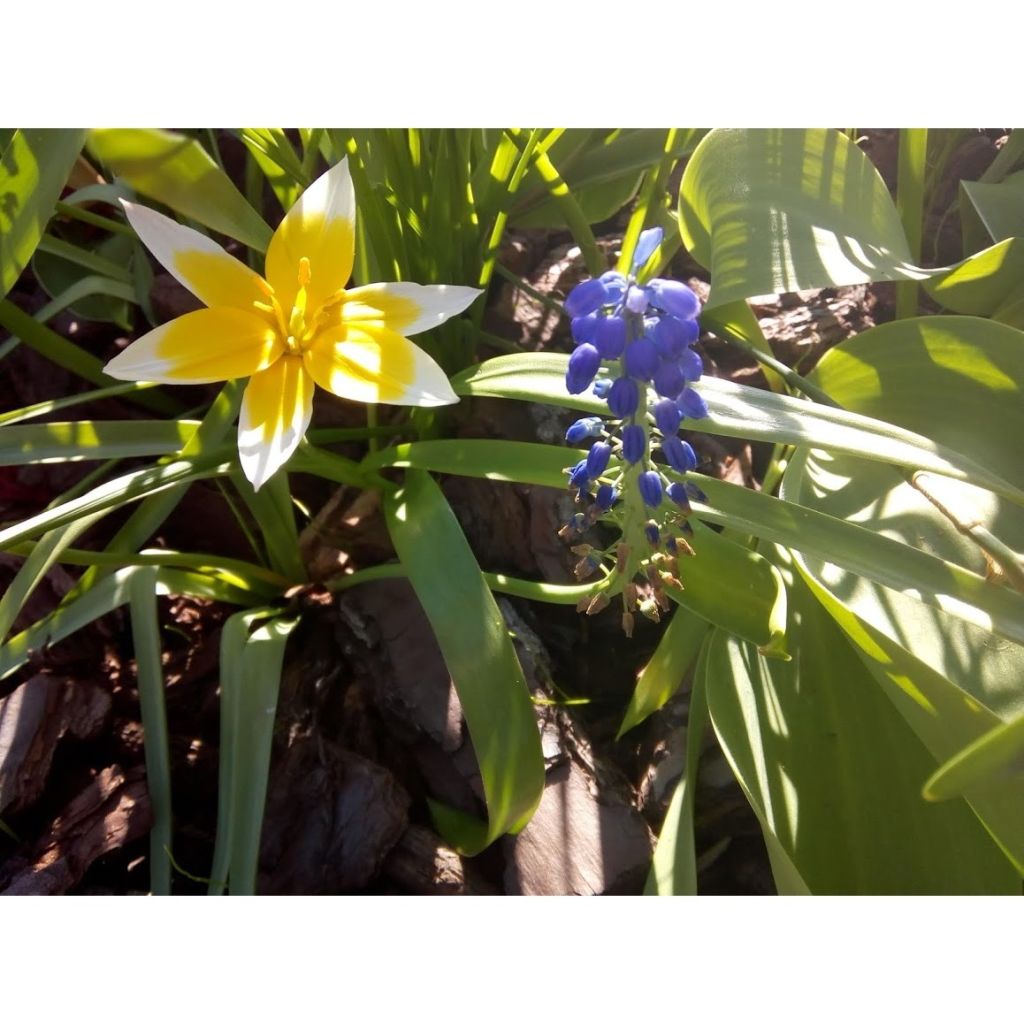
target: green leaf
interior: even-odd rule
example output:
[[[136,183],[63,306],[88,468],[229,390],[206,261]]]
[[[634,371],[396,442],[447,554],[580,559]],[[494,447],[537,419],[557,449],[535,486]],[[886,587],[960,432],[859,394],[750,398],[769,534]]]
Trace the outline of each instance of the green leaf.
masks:
[[[709,406],[708,418],[685,423],[703,432],[796,445],[807,444],[868,459],[931,471],[984,486],[1024,504],[1024,491],[986,469],[987,460],[974,461],[921,435],[899,426],[850,412],[705,376],[697,387]],[[591,394],[569,395],[563,385],[568,356],[551,353],[530,353],[497,357],[459,373],[451,382],[456,394],[508,398],[546,403],[599,415],[608,413],[606,403]],[[971,321],[965,329],[1011,330],[982,321]]]
[[[606,132],[583,129],[568,129],[548,151],[549,158],[562,173],[569,188],[590,223],[598,223],[614,215],[635,193],[641,176],[664,156],[665,134],[663,130],[635,129]],[[512,223],[520,227],[562,227],[565,223],[556,200],[545,194],[547,188],[538,181],[537,171],[530,171],[525,184],[529,189],[512,211]],[[704,132],[697,129],[679,130],[670,155],[679,158],[691,153]]]
[[[235,468],[232,462],[215,463],[208,461],[181,460],[172,463],[141,469],[104,482],[81,496],[44,511],[0,530],[0,550],[6,550],[14,545],[91,514],[137,500],[184,482],[225,475]]]
[[[698,556],[679,559],[682,588],[666,586],[666,591],[676,603],[780,656],[784,646],[785,595],[770,565],[760,556],[697,524],[692,544]],[[425,441],[395,446],[369,457],[365,464],[374,468],[390,466],[557,487],[565,486],[565,470],[585,455],[584,451],[520,442],[463,439],[452,441]]]
[[[1024,171],[1018,171],[998,183],[974,181],[961,181],[961,188],[980,218],[985,228],[995,243],[1014,237],[1024,237]]]
[[[706,672],[702,663],[697,670],[689,707],[686,731],[686,756],[685,769],[672,796],[655,850],[651,869],[644,891],[644,895],[697,895],[697,861],[694,828],[694,813],[697,772],[707,718]],[[707,643],[703,642],[703,653],[706,657]],[[705,631],[701,638],[704,642],[707,635]]]
[[[172,821],[170,753],[166,713],[157,603],[157,573],[155,569],[141,569],[133,574],[129,583],[129,599],[131,610],[131,621],[144,740],[147,789],[154,819],[150,834],[150,887],[153,895],[171,895]]]
[[[723,632],[713,634],[705,664],[708,708],[719,742],[764,829],[780,892],[877,894],[944,893],[1020,893],[1020,879],[964,803],[926,804],[920,797],[920,786],[936,763],[876,685],[850,644],[802,583],[786,569],[784,552],[779,554],[792,599],[791,640],[798,657],[790,662],[769,661]]]
[[[1003,322],[1018,328],[1024,328],[1024,317],[1013,311],[1013,306],[1024,297],[1024,238],[1009,238],[971,256],[951,269],[941,272],[923,284],[924,290],[937,302],[954,312],[983,316],[992,315]]]
[[[250,895],[255,893],[261,835],[270,767],[274,725],[286,642],[297,621],[277,618],[260,627],[246,640],[238,666],[227,673],[221,682],[232,688],[232,692],[223,696],[226,713],[222,719],[222,743],[226,729],[233,733],[226,747],[231,759],[223,761],[231,771],[226,786],[230,793],[228,805],[230,809],[228,883],[232,895]]]
[[[87,144],[94,155],[141,194],[164,204],[176,212],[260,251],[265,251],[272,233],[268,225],[196,140],[177,133],[155,129],[91,129]]]
[[[616,737],[618,739],[663,706],[679,689],[688,670],[696,659],[709,628],[707,620],[677,611],[672,617],[650,659],[638,674],[636,686]]]
[[[385,498],[384,506],[389,530],[400,560],[432,626],[457,691],[479,765],[488,813],[488,823],[459,828],[455,840],[466,854],[475,854],[506,832],[519,830],[528,822],[539,801],[544,785],[544,769],[538,728],[523,672],[511,643],[505,622],[482,576],[456,518],[438,487],[426,473],[410,471],[401,490]],[[456,819],[442,810],[438,817],[451,825]]]
[[[97,421],[81,420],[23,426],[5,425],[0,430],[0,465],[18,465],[69,462],[170,454],[180,451],[196,431],[197,421]]]
[[[4,679],[26,663],[35,653],[59,642],[103,615],[107,614],[128,601],[130,580],[141,567],[129,566],[111,574],[73,600],[33,624],[0,647],[0,680]],[[180,594],[245,605],[252,605],[254,596],[242,587],[196,572],[160,568],[157,573],[157,592],[162,595]]]
[[[16,131],[0,154],[0,298],[6,296],[28,263],[41,238],[84,140],[85,132],[77,129],[64,130],[22,129]]]
[[[950,568],[942,599],[925,603],[928,593],[909,580],[881,589],[870,580],[844,570],[841,549],[800,556],[795,563],[859,652],[890,698],[936,760],[945,761],[994,727],[1019,715],[1024,703],[1024,597],[984,578],[993,574],[993,560],[982,545],[991,537],[1006,549],[1024,551],[1024,511],[994,493],[919,473],[910,485],[902,474],[812,450],[795,456],[785,474],[781,494],[786,499],[844,519],[918,555],[926,551]],[[1024,352],[1020,332],[986,321],[947,317],[904,321],[869,330],[830,351],[815,370],[816,383],[850,408],[887,418],[982,460],[1014,482],[1024,481],[1018,448],[1024,420],[1019,381],[1024,380]],[[1024,780],[966,790],[970,803],[1017,866],[1024,869],[1024,822],[1019,813]],[[1016,642],[997,642],[993,634]]]
[[[942,765],[926,782],[923,793],[926,799],[936,801],[963,795],[968,789],[988,782],[991,778],[1024,772],[1024,715],[1009,722],[1001,723]]]
[[[864,154],[843,133],[830,129],[715,129],[701,141],[687,165],[680,190],[679,213],[683,242],[695,258],[711,272],[712,289],[707,306],[712,307],[758,295],[884,280],[920,280],[929,273],[914,266],[898,213],[881,176]]]

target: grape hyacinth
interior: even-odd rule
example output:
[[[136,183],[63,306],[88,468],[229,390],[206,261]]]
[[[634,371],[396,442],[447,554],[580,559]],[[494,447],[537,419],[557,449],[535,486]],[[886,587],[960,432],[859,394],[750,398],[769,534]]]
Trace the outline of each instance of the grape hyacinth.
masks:
[[[694,292],[681,282],[657,278],[640,285],[636,276],[662,241],[660,227],[641,232],[628,276],[612,271],[574,287],[565,300],[575,347],[568,364],[565,387],[573,395],[589,390],[608,405],[609,417],[584,416],[569,427],[565,438],[571,445],[593,442],[587,457],[569,469],[569,486],[583,512],[577,512],[562,530],[563,537],[575,537],[604,516],[620,527],[621,539],[604,553],[582,543],[572,550],[582,556],[575,573],[582,580],[602,569],[608,585],[581,601],[581,610],[593,614],[607,605],[612,594],[623,594],[623,629],[632,635],[634,609],[655,620],[669,605],[664,586],[679,587],[677,554],[694,554],[684,535],[693,534],[686,520],[691,511],[690,499],[703,500],[703,493],[692,482],[672,479],[695,470],[698,460],[693,448],[677,434],[685,420],[707,416],[707,403],[693,387],[704,371],[701,359],[691,346],[698,340],[700,303]]]

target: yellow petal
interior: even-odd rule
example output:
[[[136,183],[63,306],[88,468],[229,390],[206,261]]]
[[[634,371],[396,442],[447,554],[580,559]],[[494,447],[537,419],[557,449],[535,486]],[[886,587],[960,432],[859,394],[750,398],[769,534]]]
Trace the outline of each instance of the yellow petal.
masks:
[[[143,243],[169,272],[207,306],[225,306],[250,310],[254,302],[266,300],[259,287],[260,276],[224,250],[209,238],[155,211],[122,200],[129,222]]]
[[[408,282],[373,284],[348,291],[340,311],[341,319],[347,323],[366,321],[375,322],[403,335],[409,336],[439,325],[467,308],[482,291],[465,286],[445,285],[425,286]]]
[[[206,383],[249,376],[273,363],[285,349],[276,332],[258,314],[227,308],[200,310],[186,314],[154,329],[132,344],[105,366],[105,372],[116,379],[170,383]]]
[[[346,158],[311,184],[285,216],[272,238],[267,251],[266,276],[286,312],[291,309],[298,289],[299,262],[303,258],[309,259],[310,281],[307,287],[307,309],[314,311],[330,296],[345,286],[351,274],[355,247],[355,198]]]
[[[425,352],[396,332],[369,323],[356,326],[343,326],[322,333],[304,353],[305,364],[316,383],[340,397],[357,402],[423,406],[434,406],[450,404],[458,401],[441,367]]]
[[[239,421],[238,442],[240,461],[244,473],[257,490],[290,458],[304,436],[311,417],[314,383],[304,368],[302,357],[295,355],[285,355],[268,368],[252,376],[244,393]]]

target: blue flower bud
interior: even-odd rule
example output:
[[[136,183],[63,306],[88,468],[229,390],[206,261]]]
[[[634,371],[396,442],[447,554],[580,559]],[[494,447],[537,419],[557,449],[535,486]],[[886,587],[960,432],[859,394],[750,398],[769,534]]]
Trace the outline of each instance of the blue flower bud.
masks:
[[[643,428],[635,423],[623,428],[622,435],[622,456],[629,464],[634,464],[644,457],[646,452],[645,435]]]
[[[622,317],[613,315],[606,317],[600,318],[596,326],[596,333],[595,344],[604,359],[617,359],[622,353],[626,345],[627,329],[626,321]]]
[[[681,440],[676,434],[663,439],[661,447],[669,464],[679,472],[687,472],[695,468],[698,460],[694,451],[690,444]]]
[[[589,475],[587,467],[587,459],[582,459],[575,465],[570,473],[569,482],[570,487],[584,488],[589,481]]]
[[[679,359],[679,363],[686,382],[694,382],[701,378],[703,371],[703,363],[699,354],[692,349],[686,349]]]
[[[597,349],[591,344],[585,343],[578,346],[570,356],[566,376],[566,387],[570,394],[579,394],[586,390],[592,382],[600,366],[601,356]]]
[[[664,398],[655,403],[653,411],[656,424],[664,436],[676,435],[682,419],[682,413],[675,401],[670,398]]]
[[[629,287],[626,295],[625,306],[632,314],[641,315],[647,310],[649,300],[645,289],[639,286],[634,285]]]
[[[591,447],[586,460],[587,475],[592,479],[597,479],[607,468],[612,450],[611,445],[606,442],[598,441]]]
[[[663,236],[663,229],[659,227],[654,227],[641,232],[634,250],[631,269],[635,272],[646,263],[655,250],[661,243]]]
[[[620,377],[613,382],[607,394],[607,403],[612,414],[617,418],[622,419],[630,416],[635,413],[639,403],[639,391],[636,382],[628,377]]]
[[[671,482],[666,489],[667,496],[682,509],[687,514],[692,511],[689,499],[687,495],[687,489],[682,482]]]
[[[605,286],[600,280],[592,279],[581,283],[571,290],[564,303],[564,309],[573,318],[583,317],[597,310],[608,301]]]
[[[606,304],[616,305],[620,302],[625,291],[627,284],[626,278],[622,274],[615,271],[608,271],[601,275],[599,279],[606,289]]]
[[[610,484],[602,484],[597,488],[596,501],[597,505],[604,511],[608,511],[614,504],[617,499],[618,495],[616,488]]]
[[[653,380],[654,387],[657,393],[668,398],[675,398],[685,386],[686,382],[681,368],[677,360],[663,360],[654,375]]]
[[[595,381],[593,385],[592,391],[598,398],[603,399],[607,396],[608,392],[612,385],[612,380],[608,378],[602,378]]]
[[[661,503],[663,495],[660,477],[656,471],[646,471],[639,476],[638,481],[639,490],[643,500],[649,507],[655,508]]]
[[[626,371],[630,376],[647,381],[651,380],[659,365],[659,358],[658,351],[653,341],[648,338],[641,338],[630,343],[625,350],[624,363]]]
[[[660,544],[660,532],[657,523],[652,520],[645,525],[644,530],[647,539],[651,546],[657,548]]]
[[[603,420],[599,417],[593,416],[579,419],[572,424],[566,432],[565,438],[568,443],[575,445],[590,437],[597,437],[600,433],[603,426]]]
[[[653,304],[669,313],[682,319],[692,319],[696,317],[700,308],[699,300],[693,291],[686,285],[680,282],[662,279],[654,279],[649,282],[649,287]]]
[[[706,402],[696,391],[688,387],[677,399],[683,414],[691,418],[697,419],[706,417],[708,413],[708,407]]]
[[[664,316],[659,319],[652,332],[652,336],[662,355],[667,358],[678,358],[688,347],[699,339],[699,326],[695,320],[681,320],[673,316]]]
[[[597,325],[600,318],[595,311],[585,316],[573,318],[570,325],[573,339],[577,343],[593,343],[596,335]]]

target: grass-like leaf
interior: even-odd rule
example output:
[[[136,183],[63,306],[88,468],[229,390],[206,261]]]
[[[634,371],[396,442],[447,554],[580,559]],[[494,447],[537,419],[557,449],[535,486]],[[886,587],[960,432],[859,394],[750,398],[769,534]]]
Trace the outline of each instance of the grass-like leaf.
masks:
[[[474,855],[502,834],[523,828],[539,802],[545,778],[538,728],[523,672],[508,635],[506,624],[482,576],[456,518],[438,486],[426,473],[410,470],[400,491],[385,498],[386,521],[397,553],[430,622],[458,693],[480,769],[488,813],[488,823],[459,821],[458,834],[452,835],[455,816],[440,809],[437,817],[448,825],[449,836],[465,853]]]

